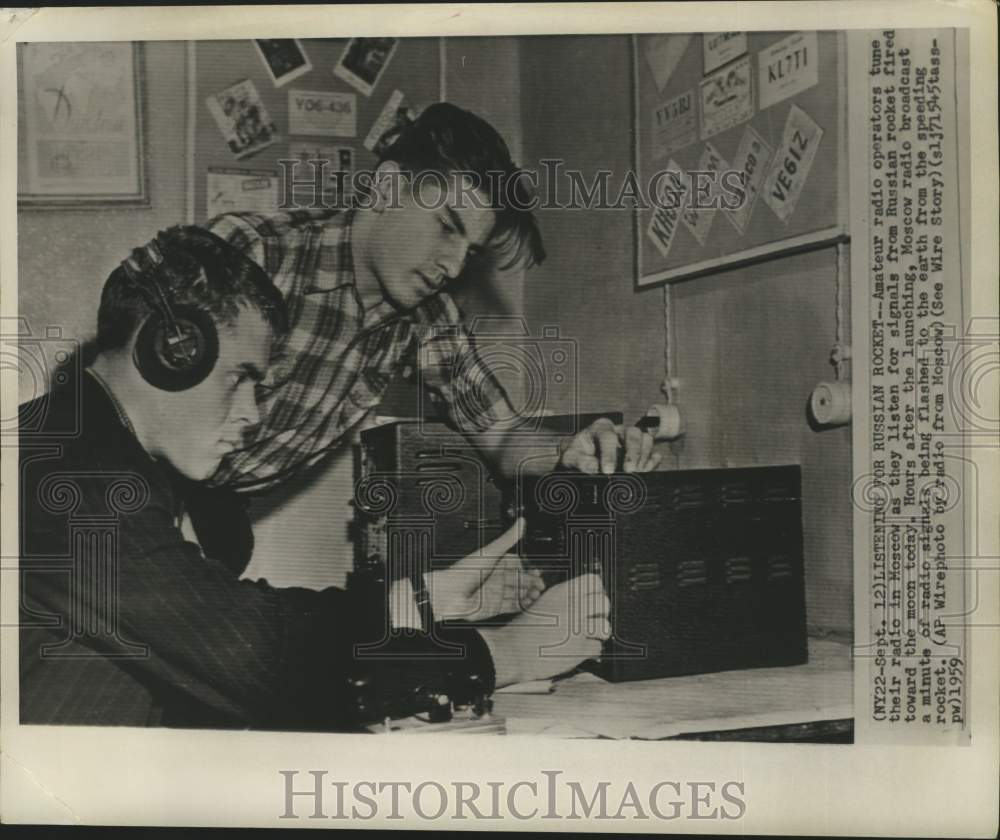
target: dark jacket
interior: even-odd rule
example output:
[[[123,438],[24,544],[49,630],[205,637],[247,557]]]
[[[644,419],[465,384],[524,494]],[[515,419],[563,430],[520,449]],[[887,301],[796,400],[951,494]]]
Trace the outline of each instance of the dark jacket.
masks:
[[[349,676],[377,684],[380,698],[391,688],[436,688],[447,694],[474,672],[487,692],[494,678],[488,651],[480,636],[469,628],[438,633],[465,650],[458,658],[398,656],[374,661],[376,670],[354,654],[355,643],[382,641],[397,652],[436,648],[430,636],[387,634],[385,593],[360,596],[337,589],[279,588],[238,578],[249,562],[253,541],[243,499],[232,493],[182,479],[163,463],[152,459],[125,425],[101,384],[85,372],[80,380],[20,407],[20,460],[21,630],[20,723],[311,729],[347,729],[382,712],[367,698],[367,714],[358,714],[358,694],[372,689],[347,688]],[[184,540],[177,519],[183,508],[189,511],[201,545]]]

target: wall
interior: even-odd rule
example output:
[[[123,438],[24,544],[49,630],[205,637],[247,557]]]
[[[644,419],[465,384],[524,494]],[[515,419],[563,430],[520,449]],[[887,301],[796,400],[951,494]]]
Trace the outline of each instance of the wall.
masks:
[[[575,342],[582,379],[574,395],[555,392],[549,407],[558,412],[618,410],[622,406],[625,394],[623,349],[636,343],[626,312],[633,302],[628,280],[632,271],[632,222],[630,212],[622,210],[582,210],[553,208],[537,211],[547,251],[547,262],[529,273],[525,286],[525,311],[536,334],[546,325],[559,326],[561,336]],[[561,159],[566,170],[579,169],[590,179],[597,168],[611,169],[610,184],[619,184],[629,166],[628,56],[624,38],[534,37],[522,39],[522,76],[532,81],[522,91],[525,156],[529,166],[542,170],[542,159]],[[555,198],[565,204],[570,193],[562,188]],[[621,80],[622,100],[617,102],[618,89],[612,80]]]
[[[804,409],[814,383],[833,374],[827,358],[834,341],[835,253],[831,250],[786,257],[673,286],[676,362],[688,431],[681,444],[661,444],[665,469],[799,463],[802,467],[808,618],[814,628],[845,630],[851,627],[851,471],[850,426],[817,433],[809,427]],[[533,327],[557,321],[564,336],[577,339],[582,372],[578,402],[581,410],[623,409],[630,420],[659,398],[663,373],[663,308],[660,288],[634,291],[633,226],[629,212],[548,210],[540,213],[550,260],[527,276],[524,309]],[[557,156],[587,173],[608,166],[614,185],[631,162],[630,56],[626,37],[522,38],[522,77],[533,82],[523,89],[524,149],[528,161]]]
[[[65,337],[83,341],[94,335],[100,291],[109,272],[136,246],[148,241],[158,230],[183,221],[185,212],[186,85],[185,70],[185,45],[180,42],[147,42],[145,47],[147,166],[151,205],[137,208],[60,210],[22,209],[18,215],[18,308],[36,334],[44,333],[45,326],[60,326]],[[30,384],[21,380],[20,400],[30,398]]]

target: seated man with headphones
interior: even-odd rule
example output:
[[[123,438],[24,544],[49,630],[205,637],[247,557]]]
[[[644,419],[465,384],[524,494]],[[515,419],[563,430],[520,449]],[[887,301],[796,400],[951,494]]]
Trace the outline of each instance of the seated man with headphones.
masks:
[[[371,604],[333,588],[315,591],[241,580],[254,543],[244,505],[233,491],[209,486],[206,481],[260,419],[255,391],[270,361],[272,345],[287,330],[286,304],[261,268],[215,235],[196,227],[175,227],[135,251],[107,278],[98,313],[97,355],[91,366],[20,409],[21,601],[20,723],[343,730],[386,715],[401,715],[488,695],[496,685],[551,675],[597,654],[607,633],[608,601],[594,575],[553,587],[536,601],[546,621],[522,614],[503,627],[403,629],[395,613],[412,612],[412,591],[390,592]],[[591,617],[587,629],[572,629],[570,607],[576,617]],[[559,646],[559,657],[540,657],[540,648]],[[511,542],[491,547],[502,555]]]

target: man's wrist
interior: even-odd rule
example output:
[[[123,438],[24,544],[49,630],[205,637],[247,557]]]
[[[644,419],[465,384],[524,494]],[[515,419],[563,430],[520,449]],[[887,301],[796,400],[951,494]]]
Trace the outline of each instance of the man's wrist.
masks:
[[[393,630],[406,629],[423,630],[422,618],[415,598],[411,581],[407,578],[400,578],[390,584],[389,599],[389,615],[390,625]]]
[[[422,629],[426,632],[430,632],[435,621],[435,617],[431,600],[429,573],[424,574],[418,571],[413,574],[410,579],[413,594],[413,598]]]

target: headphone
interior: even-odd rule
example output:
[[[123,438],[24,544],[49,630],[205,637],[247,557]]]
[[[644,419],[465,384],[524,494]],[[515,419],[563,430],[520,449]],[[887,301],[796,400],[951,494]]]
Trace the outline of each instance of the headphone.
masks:
[[[159,244],[161,234],[145,246],[135,249],[121,266],[134,286],[146,299],[152,310],[139,328],[133,353],[133,362],[145,381],[158,389],[175,392],[192,388],[206,379],[213,369],[218,358],[219,344],[217,328],[211,314],[193,305],[173,305],[161,278],[164,257]]]

